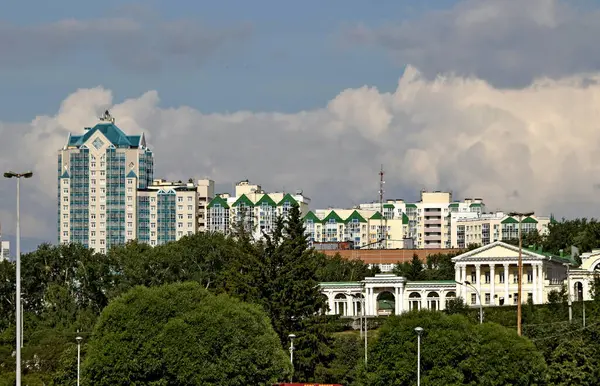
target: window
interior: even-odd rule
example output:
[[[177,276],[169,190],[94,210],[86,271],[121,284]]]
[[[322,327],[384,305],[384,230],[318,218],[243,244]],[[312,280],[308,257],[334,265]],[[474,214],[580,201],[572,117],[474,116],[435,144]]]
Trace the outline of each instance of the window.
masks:
[[[132,231],[127,231],[127,235],[130,236],[132,236]]]
[[[188,229],[190,226],[191,228],[193,223],[192,222],[188,222],[187,225]]]
[[[127,199],[128,202],[132,202],[133,201],[133,197],[132,196],[128,196]]]
[[[178,228],[182,228],[183,227],[183,223],[182,222],[178,222]]]
[[[178,231],[178,236],[181,236],[179,237],[183,236],[183,232],[182,231]]]
[[[187,209],[190,210],[194,209],[193,208],[193,206],[192,205],[188,205]]]
[[[104,245],[105,243],[105,239],[101,239],[100,242],[101,245]]]
[[[178,214],[178,219],[183,219],[183,214]]]
[[[63,191],[63,193],[68,194],[68,188],[64,188]]]
[[[132,185],[133,183],[133,179],[128,179],[127,182],[128,185]]]
[[[95,237],[96,233],[95,231],[91,231],[91,237]]]
[[[475,271],[472,271],[471,274],[471,283],[473,284],[477,283],[477,276]]]
[[[91,192],[92,194],[96,194],[96,188],[91,188]]]
[[[474,293],[472,293],[471,296],[471,304],[476,304],[477,302],[477,295]]]
[[[101,211],[105,211],[106,210],[106,206],[104,205],[100,205],[100,209]]]
[[[188,214],[187,217],[188,219],[192,219],[193,217],[193,215],[192,214]]]
[[[513,284],[517,284],[518,282],[518,270],[514,270],[516,271],[513,271]]]
[[[527,282],[529,283],[533,283],[533,272],[532,270],[528,270],[527,273]]]
[[[90,176],[96,176],[96,171],[94,170],[92,170],[90,174],[92,175]]]
[[[127,216],[128,219],[132,219],[133,215],[132,217],[132,213],[128,213]]]
[[[133,191],[134,190],[130,187],[127,188],[127,193],[132,193]]]
[[[502,272],[499,272],[499,283],[504,283],[505,281],[504,271],[500,271]]]
[[[105,228],[105,222],[100,222],[100,228]]]
[[[100,219],[105,219],[106,216],[105,213],[101,213],[100,215]]]
[[[178,197],[177,198],[178,203],[179,202],[183,202],[183,198],[184,197],[180,196]]]
[[[91,185],[96,185],[96,179],[91,179]]]
[[[96,219],[96,214],[92,213],[94,214],[91,214],[91,219]]]
[[[68,214],[64,213],[66,214],[63,214],[63,219],[68,219]]]
[[[101,170],[100,172],[100,176],[105,176],[106,175],[105,170]]]
[[[127,225],[128,228],[132,228],[133,227],[133,223],[132,222],[128,222]]]
[[[485,304],[488,304],[489,305],[491,300],[491,296],[490,293],[485,293]]]
[[[485,283],[488,284],[490,283],[491,279],[491,275],[490,271],[485,271]]]
[[[63,198],[63,202],[68,202],[69,200],[68,196],[64,196]]]
[[[63,231],[63,236],[68,236],[68,231]]]
[[[188,202],[192,202],[193,201],[193,197],[192,196],[188,196],[187,199]]]
[[[183,210],[183,205],[178,205],[177,208],[179,210]]]
[[[68,206],[67,205],[63,205],[63,210],[67,211],[68,210]]]
[[[513,296],[513,302],[514,304],[518,304],[518,293],[514,293]]]
[[[91,223],[91,228],[95,228],[96,227],[96,223],[94,222]]]

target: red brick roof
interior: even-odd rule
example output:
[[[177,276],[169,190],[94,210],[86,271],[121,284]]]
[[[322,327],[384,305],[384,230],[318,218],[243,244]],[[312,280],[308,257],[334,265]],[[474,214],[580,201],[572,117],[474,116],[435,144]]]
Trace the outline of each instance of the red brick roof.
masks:
[[[395,249],[391,250],[373,249],[341,250],[329,250],[319,251],[327,255],[333,256],[337,254],[346,259],[359,259],[368,264],[394,264],[411,261],[414,254],[418,256],[421,261],[426,262],[427,256],[434,254],[438,254],[459,253],[464,251],[461,249],[453,248],[455,249]]]

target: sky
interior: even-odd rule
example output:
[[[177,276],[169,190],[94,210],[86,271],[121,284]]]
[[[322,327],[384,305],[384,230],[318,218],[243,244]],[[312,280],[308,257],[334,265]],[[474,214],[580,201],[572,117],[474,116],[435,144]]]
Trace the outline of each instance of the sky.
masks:
[[[600,0],[522,0],[320,1],[160,1],[128,2],[112,0],[101,2],[23,0],[4,4],[0,19],[0,167],[4,170],[34,170],[35,177],[22,183],[22,234],[26,251],[42,241],[56,242],[56,158],[69,133],[78,134],[95,123],[102,111],[109,108],[121,130],[133,135],[144,132],[155,154],[156,176],[169,179],[212,178],[220,191],[231,191],[235,182],[246,178],[268,190],[301,190],[312,199],[312,208],[346,207],[378,199],[378,173],[382,163],[386,172],[385,197],[417,201],[421,190],[452,190],[454,198],[483,197],[490,210],[535,210],[537,214],[571,218],[600,216],[600,168],[595,156],[600,151],[600,52],[595,41],[600,34]],[[15,182],[0,180],[0,220],[5,239],[15,236]]]

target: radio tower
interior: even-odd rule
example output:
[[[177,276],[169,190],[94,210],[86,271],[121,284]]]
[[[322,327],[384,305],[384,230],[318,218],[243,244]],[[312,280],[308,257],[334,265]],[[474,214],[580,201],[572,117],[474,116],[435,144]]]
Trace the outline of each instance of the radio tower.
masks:
[[[380,227],[382,238],[380,245],[380,249],[385,249],[387,242],[387,231],[384,227],[384,213],[383,209],[384,197],[384,185],[385,183],[384,178],[384,174],[383,163],[379,172],[380,180],[379,196],[380,210],[380,216],[381,214],[380,223]]]

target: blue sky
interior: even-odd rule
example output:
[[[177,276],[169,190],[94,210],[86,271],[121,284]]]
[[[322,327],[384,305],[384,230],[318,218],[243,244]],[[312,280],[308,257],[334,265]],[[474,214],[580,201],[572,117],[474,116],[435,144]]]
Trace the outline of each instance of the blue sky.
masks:
[[[454,198],[483,197],[490,210],[535,210],[538,214],[570,217],[600,215],[600,165],[592,155],[600,153],[600,52],[596,46],[600,31],[600,0],[506,0],[260,1],[149,1],[133,3],[111,0],[101,2],[22,0],[3,3],[0,29],[0,169],[34,169],[35,177],[24,191],[24,236],[54,242],[56,237],[56,153],[70,133],[80,134],[107,107],[115,114],[119,127],[132,135],[144,131],[155,154],[156,177],[179,179],[211,177],[221,189],[230,189],[237,180],[249,179],[268,190],[301,189],[312,199],[312,208],[345,207],[377,199],[379,167],[386,168],[386,197],[417,200],[421,189],[453,191]],[[14,182],[1,180],[0,220],[5,236],[14,234]]]
[[[371,2],[353,0],[339,1],[306,1],[295,3],[276,1],[147,1],[142,5],[133,3],[126,5],[119,1],[87,2],[70,0],[55,2],[25,0],[4,5],[2,19],[18,26],[37,26],[67,19],[88,20],[121,16],[157,18],[161,20],[188,20],[217,28],[233,28],[240,25],[250,25],[250,38],[210,57],[203,65],[181,66],[168,61],[162,69],[151,73],[126,70],[114,65],[102,52],[94,52],[94,44],[58,58],[45,58],[32,64],[3,68],[0,74],[0,101],[0,116],[6,121],[28,120],[41,113],[50,114],[56,110],[60,101],[75,89],[101,85],[112,90],[119,99],[138,95],[150,89],[160,90],[162,107],[189,105],[205,112],[217,112],[247,110],[292,112],[322,106],[342,89],[370,84],[386,91],[394,90],[403,66],[387,59],[383,51],[368,48],[353,50],[343,46],[337,37],[342,27],[360,22],[375,26],[417,17],[431,8],[451,7],[452,1],[379,1],[376,6]]]

